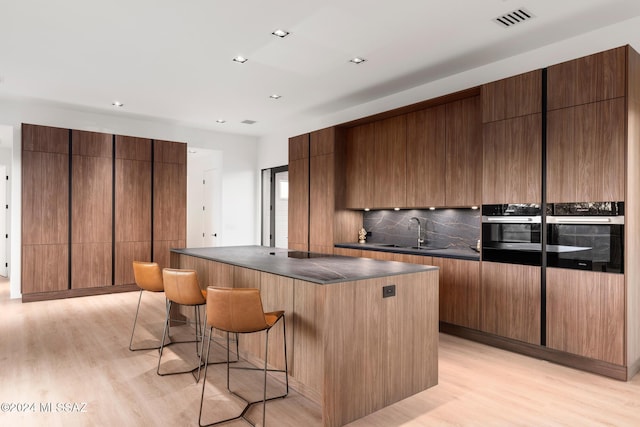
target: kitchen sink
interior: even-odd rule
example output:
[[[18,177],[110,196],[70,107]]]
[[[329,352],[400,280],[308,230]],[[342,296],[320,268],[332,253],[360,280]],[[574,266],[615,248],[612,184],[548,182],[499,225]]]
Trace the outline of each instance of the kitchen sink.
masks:
[[[422,250],[441,250],[446,249],[443,247],[439,247],[423,246],[417,247],[419,246],[413,246],[409,248],[411,249]]]

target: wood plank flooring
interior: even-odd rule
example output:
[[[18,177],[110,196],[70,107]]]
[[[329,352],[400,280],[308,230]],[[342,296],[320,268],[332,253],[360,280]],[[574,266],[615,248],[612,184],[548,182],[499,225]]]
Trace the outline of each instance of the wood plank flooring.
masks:
[[[28,303],[9,299],[8,282],[0,278],[0,403],[28,404],[26,412],[18,412],[16,407],[0,413],[0,426],[90,426],[105,425],[136,426],[196,426],[201,387],[191,375],[156,376],[158,351],[129,352],[128,344],[138,296],[137,292]],[[350,427],[381,426],[640,426],[640,374],[629,382],[621,382],[508,352],[447,335],[440,334],[439,385],[352,423]],[[267,424],[271,426],[318,426],[322,423],[318,406],[293,391],[286,399],[270,402],[267,406]],[[234,406],[224,390],[224,368],[220,365],[210,365],[205,404],[207,420],[225,416]],[[139,327],[141,345],[161,334],[164,304],[163,295],[144,294]],[[196,361],[193,344],[171,346],[163,356],[163,369],[178,369]],[[261,387],[259,377],[234,376],[240,389]],[[220,346],[213,346],[211,360],[223,358]],[[261,408],[258,404],[250,414],[256,421],[260,420]],[[282,389],[279,382],[270,380],[269,387],[275,393]],[[83,407],[56,406],[65,403],[87,404]],[[52,404],[50,412],[40,405]],[[241,421],[227,425],[246,425]]]

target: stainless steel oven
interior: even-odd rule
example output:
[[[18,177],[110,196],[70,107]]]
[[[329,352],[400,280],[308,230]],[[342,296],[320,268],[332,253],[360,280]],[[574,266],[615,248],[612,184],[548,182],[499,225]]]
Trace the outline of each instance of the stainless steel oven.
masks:
[[[587,202],[585,203],[573,203],[551,204],[547,206],[547,243],[546,247],[547,261],[547,266],[615,273],[624,273],[624,202]]]
[[[541,265],[542,256],[541,247],[541,209],[539,204],[501,204],[497,205],[482,205],[482,261],[532,265]]]

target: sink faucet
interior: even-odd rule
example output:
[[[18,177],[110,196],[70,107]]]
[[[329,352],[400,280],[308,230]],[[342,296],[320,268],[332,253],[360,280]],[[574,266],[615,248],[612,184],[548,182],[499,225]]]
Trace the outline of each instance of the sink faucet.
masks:
[[[416,221],[418,225],[417,236],[417,247],[419,248],[424,241],[423,237],[422,239],[421,227],[421,223],[419,218],[415,217],[411,217],[409,221],[414,220]]]

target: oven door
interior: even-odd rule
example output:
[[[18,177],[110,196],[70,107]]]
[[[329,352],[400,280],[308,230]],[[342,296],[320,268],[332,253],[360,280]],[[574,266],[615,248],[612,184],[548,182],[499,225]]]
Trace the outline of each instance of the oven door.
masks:
[[[547,266],[554,267],[586,270],[613,273],[624,273],[624,216],[600,217],[593,217],[547,216]]]
[[[487,217],[483,216],[482,231],[482,260],[495,262],[541,266],[541,220],[539,216],[525,217],[506,216],[496,217],[491,216]]]

